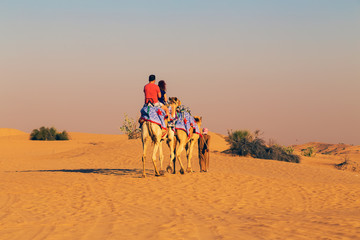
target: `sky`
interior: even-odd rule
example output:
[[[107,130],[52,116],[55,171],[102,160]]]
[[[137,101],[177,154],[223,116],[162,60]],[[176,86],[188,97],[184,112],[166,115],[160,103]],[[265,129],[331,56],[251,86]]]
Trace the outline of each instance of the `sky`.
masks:
[[[125,113],[136,120],[144,100],[143,88],[151,74],[167,83],[167,96],[177,96],[196,115],[203,116],[203,126],[216,133],[227,134],[228,130],[262,130],[264,139],[270,139],[284,145],[300,144],[312,141],[360,145],[360,0],[221,0],[133,0],[129,1],[111,0],[64,0],[60,1],[42,0],[1,0],[0,5],[0,128],[14,128],[27,132],[42,126],[55,127],[61,131],[113,134],[119,134]]]

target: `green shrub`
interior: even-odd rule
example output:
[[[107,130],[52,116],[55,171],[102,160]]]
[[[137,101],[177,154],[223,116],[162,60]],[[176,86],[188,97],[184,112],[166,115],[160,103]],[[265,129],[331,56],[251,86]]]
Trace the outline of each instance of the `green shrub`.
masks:
[[[290,146],[286,147],[283,147],[284,151],[288,153],[289,154],[293,154],[294,150],[294,148]]]
[[[285,147],[279,146],[273,146],[268,148],[268,158],[266,159],[272,159],[282,161],[298,163],[300,162],[300,157],[294,154],[288,152]]]
[[[289,154],[293,154],[294,150],[294,148],[290,146],[286,147],[278,144],[272,144],[274,145],[269,145],[269,147],[273,147],[280,148],[284,151]]]
[[[62,131],[64,132],[58,133],[56,135],[56,140],[69,140],[69,136],[67,132],[66,131]]]
[[[249,155],[251,151],[251,143],[253,139],[253,136],[250,131],[246,130],[238,130],[236,131],[228,131],[228,136],[227,140],[230,144],[230,150],[234,153],[243,156]]]
[[[268,159],[278,160],[282,161],[300,163],[300,157],[296,155],[292,154],[293,150],[277,145],[270,146],[270,147],[266,146],[265,141],[259,137],[259,131],[257,131],[253,134],[247,130],[239,130],[237,131],[228,131],[228,136],[226,140],[230,143],[230,148],[228,152],[242,156],[251,156],[255,158]]]
[[[305,149],[302,149],[302,155],[305,156],[310,157],[314,157],[316,154],[316,148],[314,147],[309,147]]]
[[[121,127],[120,126],[120,131],[128,135],[128,139],[137,139],[141,137],[141,131],[139,127],[138,128],[138,123],[133,119],[128,117],[128,115],[126,114],[124,114],[124,120]]]
[[[69,140],[69,136],[67,132],[65,131],[64,131],[60,133],[53,127],[50,128],[42,127],[41,128],[33,130],[30,135],[30,140],[41,140],[46,141],[65,140]]]

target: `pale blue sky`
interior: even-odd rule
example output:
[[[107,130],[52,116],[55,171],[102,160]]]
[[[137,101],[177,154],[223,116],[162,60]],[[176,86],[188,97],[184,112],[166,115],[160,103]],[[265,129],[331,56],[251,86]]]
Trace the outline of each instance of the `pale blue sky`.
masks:
[[[101,133],[118,133],[124,112],[136,117],[143,101],[143,87],[147,82],[148,74],[154,74],[168,83],[168,96],[177,96],[192,109],[193,114],[204,116],[204,126],[217,133],[226,133],[227,129],[262,129],[266,138],[272,138],[283,144],[301,143],[311,141],[338,143],[360,144],[360,1],[307,0],[289,1],[144,1],[24,1],[0,1],[0,77],[1,85],[0,94],[1,110],[0,127],[16,128],[28,132],[43,125],[56,127],[61,130]]]

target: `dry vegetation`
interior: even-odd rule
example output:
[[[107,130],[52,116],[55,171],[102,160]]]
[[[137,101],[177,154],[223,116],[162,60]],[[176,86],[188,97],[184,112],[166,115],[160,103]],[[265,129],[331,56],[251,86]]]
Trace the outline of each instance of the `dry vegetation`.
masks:
[[[356,172],[360,172],[360,164],[358,162],[351,160],[350,159],[347,155],[346,157],[345,155],[344,160],[342,163],[335,165],[335,166],[337,169],[351,171]]]
[[[139,123],[132,118],[131,118],[126,114],[124,114],[124,120],[121,126],[120,127],[120,131],[124,133],[128,136],[128,139],[137,139],[141,137],[141,131],[139,127]]]
[[[256,158],[277,160],[281,161],[299,163],[300,161],[300,157],[294,154],[292,148],[288,148],[278,145],[267,146],[264,141],[260,136],[260,131],[258,130],[253,133],[247,130],[238,130],[236,131],[229,131],[227,139],[230,145],[230,149],[226,152],[242,156],[250,156]]]

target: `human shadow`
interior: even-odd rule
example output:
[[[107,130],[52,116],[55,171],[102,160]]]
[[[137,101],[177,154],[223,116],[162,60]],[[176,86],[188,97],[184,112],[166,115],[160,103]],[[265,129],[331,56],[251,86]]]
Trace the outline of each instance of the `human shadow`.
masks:
[[[96,169],[60,169],[40,170],[33,170],[17,171],[20,172],[54,172],[75,173],[79,173],[90,174],[88,173],[107,175],[128,176],[135,177],[133,178],[138,178],[142,177],[142,170],[140,169],[113,169],[100,168]],[[147,172],[151,172],[153,170],[147,170]]]

